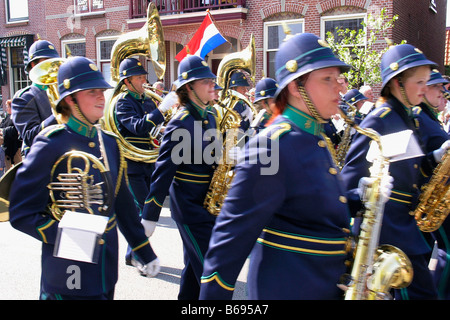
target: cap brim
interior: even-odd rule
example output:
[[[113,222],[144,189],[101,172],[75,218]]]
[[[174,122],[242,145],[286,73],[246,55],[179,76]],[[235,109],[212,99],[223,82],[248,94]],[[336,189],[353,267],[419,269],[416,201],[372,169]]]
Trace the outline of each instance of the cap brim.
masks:
[[[386,85],[390,80],[406,70],[416,67],[425,66],[429,66],[431,70],[432,69],[434,68],[438,68],[438,66],[435,62],[428,60],[418,60],[420,61],[413,62],[404,66],[400,68],[390,75],[390,77],[384,81],[383,80],[382,86],[380,92],[382,92]]]
[[[109,83],[103,80],[99,80],[97,79],[85,83],[85,85],[83,88],[77,89],[73,91],[67,92],[61,96],[59,98],[57,101],[55,106],[58,106],[61,101],[66,97],[77,92],[93,89],[105,89],[105,90],[114,88],[109,84]]]
[[[278,87],[276,93],[275,91],[274,98],[276,99],[281,91],[286,87],[288,83],[292,82],[293,80],[313,71],[332,67],[337,67],[339,68],[341,73],[344,73],[349,71],[352,67],[349,65],[341,61],[332,61],[331,60],[329,64],[322,64],[325,62],[321,61],[316,64],[311,64],[309,68],[307,69],[300,70],[297,72],[293,73],[284,79],[282,83],[278,82],[279,87]]]

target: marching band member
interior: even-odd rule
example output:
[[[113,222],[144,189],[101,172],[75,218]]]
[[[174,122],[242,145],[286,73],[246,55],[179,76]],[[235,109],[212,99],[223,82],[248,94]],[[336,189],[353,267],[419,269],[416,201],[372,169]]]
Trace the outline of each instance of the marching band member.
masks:
[[[404,252],[410,259],[414,270],[414,277],[411,284],[406,288],[394,290],[395,299],[433,299],[438,296],[428,266],[427,258],[431,249],[418,228],[414,217],[408,213],[414,209],[423,172],[430,174],[435,161],[432,153],[422,156],[417,156],[390,163],[390,173],[394,180],[394,184],[391,196],[384,207],[384,215],[379,242],[396,246]],[[413,106],[421,103],[426,91],[431,69],[436,64],[427,59],[420,50],[409,44],[402,44],[390,48],[383,56],[381,62],[381,71],[382,83],[381,96],[377,103],[377,108],[369,114],[361,123],[361,128],[371,128],[380,134],[381,136],[409,129],[413,132],[412,136],[420,143],[422,138],[413,118]],[[349,193],[349,202],[353,212],[359,211],[361,203],[358,192],[358,187],[361,177],[368,175],[371,163],[366,160],[370,139],[356,132],[346,158],[346,163],[342,171],[342,176]]]
[[[237,92],[245,97],[247,92],[247,89],[250,85],[245,74],[241,71],[235,71],[231,76],[229,82],[229,88]],[[234,105],[234,110],[240,114],[241,118],[241,125],[240,129],[244,132],[249,128],[253,116],[250,107],[241,99]]]
[[[237,277],[247,257],[250,256],[247,284],[249,299],[341,299],[344,293],[337,287],[340,277],[346,271],[347,247],[351,219],[344,186],[323,136],[323,124],[334,114],[338,113],[341,86],[338,82],[339,75],[351,67],[335,57],[325,41],[310,33],[302,33],[292,37],[282,44],[276,56],[276,76],[279,87],[275,94],[275,111],[278,115],[272,123],[248,142],[244,159],[242,151],[236,168],[233,182],[213,230],[208,251],[205,257],[200,299],[231,299]],[[267,154],[276,154],[277,170],[268,171]]]
[[[279,87],[275,79],[269,78],[264,78],[257,82],[255,89],[255,97],[253,102],[258,113],[262,108],[266,111],[263,116],[263,119],[259,126],[259,130],[265,127],[271,117],[273,113],[274,96],[276,91]]]
[[[359,125],[363,119],[364,115],[359,112],[361,108],[364,103],[368,98],[361,93],[358,89],[350,89],[343,97],[343,99],[346,104],[350,105],[355,107],[355,113],[354,122]],[[347,107],[349,106],[345,106],[343,107]]]
[[[33,83],[31,85],[17,92],[14,96],[12,102],[12,112],[11,117],[23,141],[22,149],[25,156],[27,154],[35,136],[44,128],[57,123],[52,111],[52,107],[47,94],[48,87]],[[34,66],[43,61],[48,59],[60,57],[54,46],[51,42],[44,40],[38,40],[31,45],[29,51],[29,60],[25,68],[28,74]]]
[[[430,79],[427,83],[428,89],[425,94],[424,100],[418,107],[414,107],[413,111],[417,120],[422,137],[423,143],[427,152],[431,152],[439,148],[445,143],[449,144],[449,137],[438,117],[439,112],[443,110],[445,106],[441,102],[443,98],[444,85],[450,82],[443,78],[440,72],[434,69],[431,73]],[[449,284],[448,278],[443,271],[443,266],[448,266],[449,260],[449,250],[448,243],[450,232],[450,222],[446,219],[441,226],[436,232],[428,233],[424,233],[425,238],[430,241],[430,246],[434,245],[436,239],[438,248],[438,268],[433,274],[437,284],[439,299],[450,299]],[[429,180],[430,176],[424,177],[425,183]],[[439,161],[439,155],[436,160]]]
[[[146,236],[125,181],[126,163],[114,137],[106,132],[98,132],[95,125],[103,115],[105,100],[103,92],[111,87],[104,79],[102,74],[91,60],[83,57],[73,57],[60,66],[58,74],[58,86],[60,98],[57,102],[56,111],[64,117],[66,123],[48,127],[40,132],[18,171],[11,190],[10,207],[10,221],[13,227],[37,239],[42,242],[42,250],[41,299],[112,299],[118,275],[118,238],[117,225],[135,252],[146,265],[139,267],[143,275],[156,276],[159,271],[159,261],[152,249]],[[109,195],[114,197],[109,215],[109,220],[100,244],[100,258],[97,264],[55,257],[54,252],[59,222],[46,213],[49,196],[48,185],[50,181],[52,168],[61,156],[71,150],[83,151],[103,160],[109,171],[115,192]],[[72,274],[69,269],[75,266],[79,267],[80,283],[74,288],[67,285]],[[99,171],[89,168],[89,174],[99,176]],[[107,156],[101,157],[101,148],[103,144]]]
[[[198,299],[200,284],[200,278],[203,268],[203,260],[207,249],[210,236],[215,219],[203,206],[204,201],[215,169],[215,160],[207,161],[206,156],[212,152],[211,147],[217,139],[218,130],[215,115],[208,103],[214,99],[215,81],[216,76],[212,73],[206,62],[198,56],[188,56],[180,62],[176,84],[180,105],[178,113],[168,122],[161,145],[159,155],[155,165],[150,192],[147,197],[142,215],[142,223],[146,229],[146,235],[151,236],[159,218],[163,203],[167,195],[170,194],[170,205],[172,217],[177,224],[183,243],[184,260],[185,266],[182,272],[178,299]]]
[[[145,90],[142,85],[147,82],[147,73],[140,62],[134,58],[126,58],[120,64],[119,69],[120,75],[118,87],[125,85],[127,90],[118,98],[116,105],[116,118],[117,127],[121,135],[133,145],[141,149],[150,150],[152,147],[150,139],[150,131],[156,126],[164,121],[164,112],[168,111],[158,108],[153,100],[145,95]],[[127,159],[128,165],[128,178],[129,188],[134,198],[139,211],[141,214],[145,199],[149,191],[154,164],[136,161]],[[125,259],[127,265],[132,265],[132,253],[131,248],[128,248]]]

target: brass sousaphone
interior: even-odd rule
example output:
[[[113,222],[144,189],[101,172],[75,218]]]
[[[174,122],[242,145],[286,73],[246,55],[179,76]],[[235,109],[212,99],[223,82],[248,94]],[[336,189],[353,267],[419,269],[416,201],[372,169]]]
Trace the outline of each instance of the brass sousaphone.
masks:
[[[115,121],[115,106],[120,95],[125,90],[124,86],[120,85],[119,76],[119,66],[122,60],[135,55],[142,55],[150,59],[154,68],[155,74],[159,80],[164,77],[166,66],[165,44],[163,30],[158,11],[154,3],[150,1],[147,11],[147,20],[145,24],[141,29],[124,34],[118,38],[113,47],[111,53],[111,74],[112,80],[118,83],[111,96],[110,100],[106,103],[103,125],[105,129],[114,133],[118,136],[121,148],[123,149],[125,158],[139,162],[151,163],[156,161],[159,151],[157,147],[151,150],[140,149],[129,142],[120,134]],[[162,97],[150,90],[146,90],[146,95],[155,100],[162,101]]]

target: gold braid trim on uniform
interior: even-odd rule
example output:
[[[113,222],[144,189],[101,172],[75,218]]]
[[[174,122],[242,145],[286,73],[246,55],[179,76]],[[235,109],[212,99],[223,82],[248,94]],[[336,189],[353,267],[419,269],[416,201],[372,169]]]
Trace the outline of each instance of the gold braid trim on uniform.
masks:
[[[126,174],[127,168],[127,163],[124,156],[122,148],[120,147],[119,140],[117,137],[116,139],[118,146],[120,157],[120,161],[119,159],[120,164],[117,177],[115,192],[115,197],[118,194],[121,184],[122,175],[124,175],[127,185],[128,183],[128,175]]]
[[[309,97],[303,85],[298,85],[298,89],[307,107],[311,113],[312,116],[320,123],[325,123],[328,122],[324,119],[322,117],[319,113]]]
[[[330,153],[331,156],[333,161],[336,165],[337,167],[338,163],[338,162],[335,148],[334,147],[333,143],[329,137],[324,133],[322,131],[321,135],[324,139],[327,145],[327,148]]]

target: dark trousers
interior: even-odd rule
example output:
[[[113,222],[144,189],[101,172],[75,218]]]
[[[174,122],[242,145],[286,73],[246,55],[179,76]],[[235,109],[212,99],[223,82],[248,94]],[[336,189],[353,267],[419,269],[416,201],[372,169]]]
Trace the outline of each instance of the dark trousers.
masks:
[[[209,242],[214,224],[214,221],[189,225],[176,223],[183,243],[184,262],[185,266],[181,274],[180,289],[178,297],[179,300],[198,300],[200,288],[200,280],[203,270],[204,257],[208,248]]]
[[[412,282],[408,287],[401,289],[394,289],[394,298],[397,300],[434,300],[438,298],[437,291],[434,280],[432,274],[428,268],[429,258],[429,254],[422,255],[409,255],[408,257],[412,264],[414,273]]]

